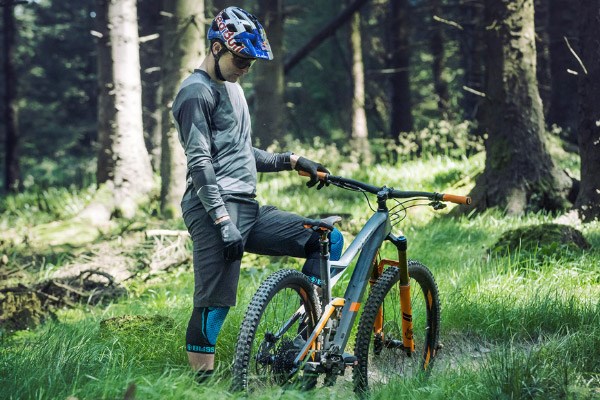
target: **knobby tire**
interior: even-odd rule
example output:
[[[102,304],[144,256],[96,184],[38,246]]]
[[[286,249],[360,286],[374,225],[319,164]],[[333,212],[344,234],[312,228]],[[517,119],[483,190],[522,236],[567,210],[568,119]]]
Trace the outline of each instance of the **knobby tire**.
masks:
[[[402,315],[399,298],[399,270],[396,266],[387,268],[372,288],[359,323],[355,347],[355,354],[358,359],[358,363],[353,372],[354,390],[360,395],[366,394],[377,386],[386,384],[393,379],[414,377],[430,370],[438,346],[440,319],[440,307],[438,289],[433,276],[429,269],[419,262],[411,260],[409,264],[409,270],[414,329],[415,351],[410,358],[401,345],[402,337],[401,321]],[[383,306],[383,335],[375,335],[373,329],[378,311]]]
[[[321,309],[319,300],[313,286],[303,273],[293,270],[280,270],[270,275],[260,286],[251,301],[241,325],[236,346],[232,373],[233,377],[232,387],[233,391],[253,391],[276,386],[288,386],[298,382],[300,388],[307,383],[300,381],[301,371],[290,378],[290,372],[294,370],[293,361],[299,350],[297,343],[301,343],[314,328],[320,316]],[[305,316],[293,323],[281,337],[277,338],[277,334],[291,317],[302,303],[305,309]]]

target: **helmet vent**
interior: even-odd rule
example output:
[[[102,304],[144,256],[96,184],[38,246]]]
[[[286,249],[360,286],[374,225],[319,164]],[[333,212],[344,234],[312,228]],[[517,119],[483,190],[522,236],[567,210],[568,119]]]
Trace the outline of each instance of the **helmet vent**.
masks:
[[[237,32],[237,29],[235,25],[231,23],[226,25],[228,30],[232,32]]]

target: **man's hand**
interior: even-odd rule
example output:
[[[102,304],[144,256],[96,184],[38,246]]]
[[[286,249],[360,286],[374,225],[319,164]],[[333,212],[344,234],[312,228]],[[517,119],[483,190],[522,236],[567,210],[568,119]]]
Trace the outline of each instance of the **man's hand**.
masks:
[[[294,169],[298,171],[302,171],[306,172],[310,174],[310,181],[306,184],[308,187],[312,187],[318,183],[317,189],[320,190],[326,183],[323,181],[319,181],[317,174],[317,172],[324,172],[330,175],[330,171],[325,168],[324,166],[319,163],[310,160],[303,157],[299,157],[295,164]]]
[[[242,257],[244,248],[243,241],[241,234],[236,226],[231,219],[227,219],[220,222],[219,224],[221,236],[224,243],[225,247],[223,252],[225,260],[229,261],[240,260]]]

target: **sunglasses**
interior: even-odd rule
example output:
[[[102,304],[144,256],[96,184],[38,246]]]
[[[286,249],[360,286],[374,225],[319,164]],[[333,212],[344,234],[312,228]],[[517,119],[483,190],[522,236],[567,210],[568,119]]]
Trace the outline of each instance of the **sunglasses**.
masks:
[[[245,69],[251,66],[256,59],[254,58],[250,58],[242,57],[236,54],[230,50],[228,48],[228,50],[232,55],[233,56],[232,61],[235,67],[239,69]]]

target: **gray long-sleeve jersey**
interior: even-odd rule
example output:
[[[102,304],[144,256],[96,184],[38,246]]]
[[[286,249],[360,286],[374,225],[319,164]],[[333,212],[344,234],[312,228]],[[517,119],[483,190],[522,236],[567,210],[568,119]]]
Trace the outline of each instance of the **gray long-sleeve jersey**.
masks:
[[[251,121],[246,100],[240,84],[227,82],[221,83],[213,81],[205,71],[195,70],[181,85],[173,103],[172,111],[181,142],[187,158],[187,187],[182,202],[196,199],[202,202],[203,206],[214,220],[227,214],[222,198],[223,195],[234,195],[253,196],[256,190],[257,172],[268,172],[286,170],[291,170],[290,153],[280,153],[274,154],[252,147],[251,140]]]

